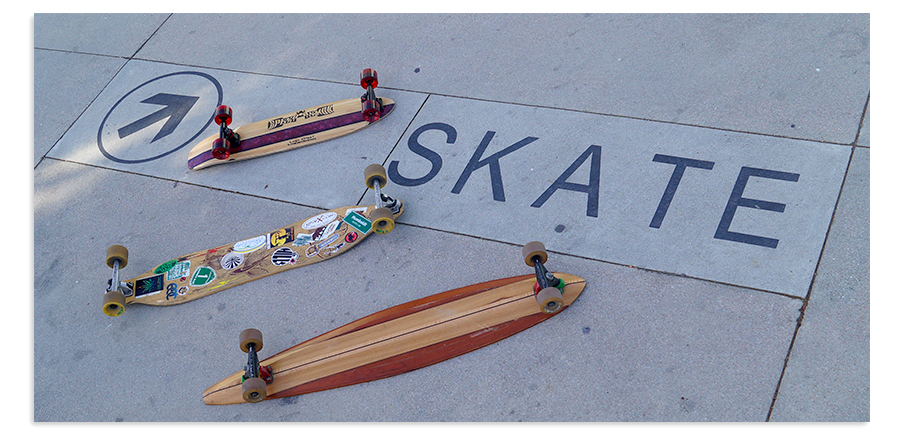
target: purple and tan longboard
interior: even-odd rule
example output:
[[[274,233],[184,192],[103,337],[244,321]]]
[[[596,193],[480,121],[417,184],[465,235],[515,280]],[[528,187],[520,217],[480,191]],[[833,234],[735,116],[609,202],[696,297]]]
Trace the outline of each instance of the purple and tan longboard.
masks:
[[[220,127],[219,132],[201,141],[190,150],[188,157],[188,168],[194,171],[211,166],[253,158],[295,149],[343,136],[360,130],[376,122],[390,113],[395,105],[394,100],[375,96],[374,89],[378,83],[376,70],[366,69],[361,72],[361,86],[367,91],[363,96],[330,103],[297,111],[232,129],[227,127],[232,121],[233,112],[229,106],[221,105],[215,110],[214,121]]]
[[[249,328],[240,334],[240,348],[248,354],[245,370],[234,374],[208,388],[203,394],[204,403],[212,405],[243,403],[310,393],[393,376],[437,363],[475,350],[501,340],[538,324],[560,313],[578,298],[585,286],[585,279],[565,273],[548,274],[543,264],[547,256],[541,243],[527,244],[523,251],[526,263],[535,267],[535,273],[474,284],[405,303],[370,315],[299,344],[260,362],[256,354],[263,346],[261,331]]]

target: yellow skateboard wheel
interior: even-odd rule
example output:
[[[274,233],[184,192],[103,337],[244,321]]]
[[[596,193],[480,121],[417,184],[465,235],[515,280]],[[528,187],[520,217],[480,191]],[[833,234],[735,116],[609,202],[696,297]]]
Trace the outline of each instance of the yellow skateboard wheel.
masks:
[[[383,188],[387,182],[387,177],[386,172],[383,166],[379,164],[372,164],[365,168],[364,173],[365,183],[368,188],[374,190],[375,188],[374,181],[378,180],[380,184],[378,185]]]
[[[112,269],[116,260],[120,261],[119,268],[123,268],[127,265],[128,255],[128,250],[124,246],[118,245],[111,245],[107,250],[107,256],[106,263]]]
[[[110,291],[105,294],[103,298],[102,310],[105,315],[112,316],[119,316],[125,311],[125,297],[120,291]]]
[[[379,234],[386,234],[392,231],[394,227],[393,213],[389,208],[381,207],[374,210],[371,215],[373,231]]]

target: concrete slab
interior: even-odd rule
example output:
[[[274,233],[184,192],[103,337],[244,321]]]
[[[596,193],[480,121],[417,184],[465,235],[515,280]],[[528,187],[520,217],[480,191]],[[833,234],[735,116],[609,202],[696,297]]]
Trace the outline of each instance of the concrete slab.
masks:
[[[34,164],[37,165],[40,160],[64,134],[125,63],[125,59],[120,59],[68,52],[53,51],[34,49],[34,71],[40,75],[34,75]]]
[[[407,215],[409,223],[478,237],[515,243],[524,238],[544,240],[548,249],[616,263],[804,297],[812,279],[849,156],[849,147],[775,138],[532,107],[432,96],[421,110],[387,163],[389,179],[419,204]]]
[[[211,70],[202,70],[143,61],[130,61],[94,102],[49,155],[55,158],[249,194],[263,196],[328,209],[357,203],[363,170],[368,164],[384,162],[425,99],[425,95],[388,89],[391,80],[380,76],[379,94],[397,101],[394,111],[377,124],[358,132],[328,142],[278,154],[195,171],[187,169],[187,154],[195,144],[219,130],[212,121],[212,112],[218,104],[225,103],[234,109],[233,128],[294,111],[361,95],[363,91],[358,84],[359,68],[345,73],[345,83],[321,82]],[[159,120],[134,132],[125,129],[166,108],[146,101],[160,95],[188,101],[179,123],[168,133],[165,128],[171,118]]]
[[[869,221],[861,206],[869,176],[857,147],[833,225],[828,227],[855,137],[866,148],[869,114],[859,124],[868,95],[868,15],[377,15],[188,15],[125,17],[116,27],[78,22],[99,32],[82,32],[69,47],[50,19],[35,17],[35,101],[35,122],[54,122],[34,129],[34,421],[558,421],[679,421],[868,420],[868,321],[859,302],[868,297],[868,263],[858,249]],[[204,388],[243,365],[234,335],[249,325],[264,326],[268,354],[402,301],[493,278],[523,273],[518,247],[540,235],[551,249],[550,267],[588,277],[588,288],[576,304],[557,318],[480,351],[395,378],[253,406],[207,407],[199,397]],[[107,245],[124,242],[133,253],[124,275],[143,272],[174,256],[243,238],[364,197],[358,174],[370,162],[396,163],[393,180],[422,178],[434,168],[426,149],[441,155],[441,168],[423,184],[391,184],[388,192],[408,202],[407,212],[391,235],[371,237],[348,254],[172,308],[134,307],[115,320],[98,310],[109,271],[101,262]],[[187,171],[181,147],[194,133],[211,131],[208,113],[187,114],[175,131],[153,143],[164,122],[118,139],[118,130],[161,109],[141,101],[160,93],[198,97],[193,107],[218,102],[217,82],[240,123],[358,94],[355,76],[367,64],[378,68],[385,94],[398,102],[398,110],[381,123],[354,136],[272,157],[196,172]],[[776,248],[714,237],[729,206],[735,211],[727,231],[779,240]],[[107,80],[101,92],[76,101],[84,112],[70,115],[65,101],[45,88],[93,88]],[[236,30],[227,45],[215,44],[213,20]],[[99,76],[66,84],[51,73],[88,73],[98,67]],[[473,160],[496,159],[460,178],[483,141],[485,150]],[[596,218],[589,215],[593,173],[598,172]],[[768,177],[744,166],[799,175]],[[373,17],[390,32],[370,32]],[[69,122],[46,116],[65,109]],[[102,67],[123,66],[112,78]],[[342,283],[323,293],[321,283]],[[811,288],[810,260],[818,275]],[[160,29],[148,33],[141,19]]]
[[[867,423],[870,419],[870,319],[869,193],[870,149],[859,148],[854,152],[832,228],[808,302],[773,409],[771,419],[777,421],[810,422],[814,421],[837,422],[855,421]]]
[[[366,64],[378,67],[395,88],[454,96],[568,109],[844,144],[853,143],[869,86],[869,14],[737,14],[389,14],[373,15],[331,14],[203,15],[181,14],[172,16],[139,52],[139,57],[182,64],[330,80]],[[235,30],[224,48],[221,41],[220,29]],[[194,23],[217,23],[198,30]]]
[[[101,14],[42,13],[34,15],[34,48],[50,49],[110,56],[131,57],[137,52],[166,20],[171,14]]]
[[[771,372],[781,367],[780,358],[787,346],[783,336],[792,329],[800,302],[763,293],[731,292],[724,286],[681,279],[671,281],[663,275],[556,255],[551,260],[555,270],[565,270],[591,277],[590,287],[572,308],[554,320],[479,351],[422,370],[386,380],[305,396],[297,401],[289,419],[317,421],[532,421],[758,421],[765,418],[774,385]],[[446,234],[424,237],[447,246],[459,238]],[[514,257],[516,248],[497,247]],[[406,230],[421,239],[425,233]],[[231,406],[226,411],[247,413]],[[716,295],[710,299],[694,297],[698,295]],[[485,244],[473,245],[483,252]]]
[[[372,237],[354,250],[327,262],[259,280],[181,306],[165,307],[131,306],[121,317],[109,318],[100,312],[100,300],[109,271],[101,255],[108,244],[122,242],[132,249],[125,276],[141,272],[179,254],[225,243],[315,213],[314,209],[267,199],[49,159],[36,172],[35,249],[35,421],[273,421],[475,421],[764,420],[801,302],[786,297],[612,265],[566,255],[552,255],[547,265],[588,278],[589,286],[576,305],[560,316],[511,338],[471,354],[395,378],[257,405],[207,407],[201,402],[201,390],[243,366],[236,336],[243,327],[260,326],[266,337],[264,356],[373,312],[423,296],[493,278],[528,273],[519,253],[520,247],[400,224],[390,235]],[[172,214],[166,206],[175,200],[199,203],[192,212]],[[126,207],[138,195],[142,205],[137,213],[110,213],[107,209]],[[101,370],[103,391],[83,377]],[[223,230],[197,229],[211,221],[221,222]],[[74,233],[89,234],[76,243],[65,242]],[[252,209],[251,214],[239,214],[235,209]]]

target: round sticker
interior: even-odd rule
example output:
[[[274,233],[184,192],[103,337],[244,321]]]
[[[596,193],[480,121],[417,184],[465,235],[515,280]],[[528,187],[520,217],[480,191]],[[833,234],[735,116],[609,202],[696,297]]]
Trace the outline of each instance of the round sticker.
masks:
[[[231,252],[224,256],[221,260],[221,264],[222,268],[227,270],[231,270],[238,267],[243,263],[244,259],[244,255],[238,252]]]
[[[273,264],[277,266],[283,266],[287,264],[295,264],[297,259],[297,254],[288,247],[283,247],[276,250],[273,254],[271,259]]]

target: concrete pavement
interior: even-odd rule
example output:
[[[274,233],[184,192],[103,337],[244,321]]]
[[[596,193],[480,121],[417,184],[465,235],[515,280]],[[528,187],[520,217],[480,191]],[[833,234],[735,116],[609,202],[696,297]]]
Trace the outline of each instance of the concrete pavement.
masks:
[[[34,23],[34,420],[41,422],[98,421],[475,421],[508,422],[586,421],[869,422],[869,16],[865,14],[807,15],[356,15],[36,14]],[[548,267],[587,278],[586,291],[569,310],[541,325],[476,352],[394,378],[255,405],[204,406],[201,391],[242,366],[236,336],[243,327],[262,326],[271,353],[379,310],[448,289],[524,272],[518,249],[531,240],[542,240],[552,253]],[[129,278],[175,256],[232,242],[327,210],[371,199],[360,179],[362,169],[374,161],[389,169],[388,192],[408,203],[394,233],[369,238],[352,252],[327,262],[260,280],[183,305],[163,308],[135,305],[115,319],[101,314],[100,303],[110,271],[102,264],[108,244],[125,244],[132,254],[123,275]],[[369,65],[379,71],[381,94],[398,102],[395,111],[371,129],[303,149],[195,172],[185,166],[189,147],[216,129],[207,121],[215,104],[226,103],[235,109],[235,126],[361,93],[357,72]],[[163,121],[122,138],[119,129],[160,109],[143,101],[160,93],[198,98],[173,133],[155,140]],[[73,383],[100,370],[112,393]]]

